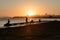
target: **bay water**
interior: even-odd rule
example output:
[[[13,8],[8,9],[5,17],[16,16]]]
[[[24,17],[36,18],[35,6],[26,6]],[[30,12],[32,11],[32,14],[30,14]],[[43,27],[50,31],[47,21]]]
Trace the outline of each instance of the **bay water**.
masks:
[[[54,18],[29,18],[28,21],[35,20],[33,21],[38,21],[40,19],[42,21],[51,21],[56,20],[60,21],[60,19]],[[25,22],[25,18],[10,18],[10,23],[20,23]],[[0,18],[0,27],[4,26],[4,23],[5,25],[8,21],[8,18]]]

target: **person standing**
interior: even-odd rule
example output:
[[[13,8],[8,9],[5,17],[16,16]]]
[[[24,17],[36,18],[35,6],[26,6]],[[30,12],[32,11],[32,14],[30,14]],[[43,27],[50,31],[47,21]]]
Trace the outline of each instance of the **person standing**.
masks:
[[[10,24],[10,20],[8,18],[8,24]]]
[[[39,21],[40,22],[41,22],[40,18]]]
[[[28,23],[28,18],[26,16],[26,23]]]

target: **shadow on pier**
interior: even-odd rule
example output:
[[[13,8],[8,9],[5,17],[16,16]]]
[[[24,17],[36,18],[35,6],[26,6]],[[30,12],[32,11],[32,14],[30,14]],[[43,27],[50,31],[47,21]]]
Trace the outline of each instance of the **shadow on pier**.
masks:
[[[49,22],[37,24],[33,25],[29,25],[20,27],[6,28],[1,28],[0,31],[0,40],[60,40],[60,21],[49,21]]]

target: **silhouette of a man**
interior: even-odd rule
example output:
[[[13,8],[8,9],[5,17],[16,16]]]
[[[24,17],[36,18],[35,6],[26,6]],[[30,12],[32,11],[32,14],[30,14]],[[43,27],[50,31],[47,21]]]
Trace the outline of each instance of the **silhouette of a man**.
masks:
[[[40,22],[41,22],[40,18],[39,21]]]
[[[10,24],[10,20],[8,18],[8,24]]]
[[[28,18],[26,16],[26,23],[28,23]]]

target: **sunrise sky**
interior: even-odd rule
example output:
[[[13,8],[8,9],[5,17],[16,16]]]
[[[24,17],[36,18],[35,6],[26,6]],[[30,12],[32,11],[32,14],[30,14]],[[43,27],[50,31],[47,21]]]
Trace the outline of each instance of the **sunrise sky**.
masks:
[[[50,14],[54,15],[52,14],[60,15],[60,0],[0,0],[0,17],[4,17],[9,16],[11,17],[16,16],[27,16],[28,14],[27,13],[31,11],[32,12],[33,12],[34,15],[44,15],[46,13]],[[29,14],[31,15],[33,14]]]

